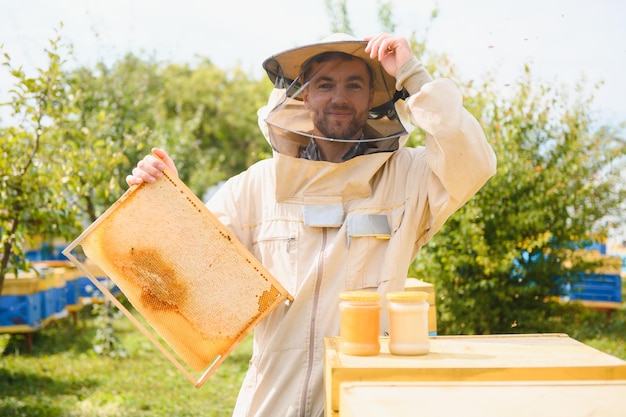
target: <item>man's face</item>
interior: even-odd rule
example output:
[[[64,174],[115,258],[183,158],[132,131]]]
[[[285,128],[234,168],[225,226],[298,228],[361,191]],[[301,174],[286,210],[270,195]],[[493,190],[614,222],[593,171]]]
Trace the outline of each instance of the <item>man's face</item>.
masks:
[[[336,58],[325,62],[312,64],[308,73],[313,74],[307,87],[303,90],[302,94],[305,106],[310,112],[314,127],[313,134],[324,137],[342,139],[359,139],[363,133],[363,129],[367,120],[373,97],[373,90],[370,86],[371,82],[370,75],[364,62],[358,58],[352,59]]]

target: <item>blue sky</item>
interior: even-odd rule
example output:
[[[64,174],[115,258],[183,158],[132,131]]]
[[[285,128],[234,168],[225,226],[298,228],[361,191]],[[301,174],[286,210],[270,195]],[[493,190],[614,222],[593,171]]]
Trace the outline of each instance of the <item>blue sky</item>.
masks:
[[[44,46],[63,20],[63,38],[73,44],[75,59],[81,64],[92,64],[101,59],[111,62],[128,51],[153,53],[157,59],[180,62],[193,62],[197,56],[207,57],[224,69],[239,66],[249,72],[261,75],[261,61],[274,52],[320,39],[327,34],[330,26],[324,0],[229,0],[225,1],[197,0],[160,1],[156,0],[0,0],[0,42],[13,61],[28,70],[45,64]],[[521,74],[524,63],[530,63],[533,70],[543,80],[571,85],[585,75],[588,85],[603,80],[605,84],[596,94],[594,109],[602,120],[612,123],[626,121],[626,81],[623,70],[626,66],[626,26],[623,22],[626,12],[626,2],[619,0],[597,0],[593,2],[578,0],[428,0],[392,0],[397,34],[408,35],[414,31],[423,36],[428,29],[428,47],[432,50],[446,53],[455,63],[463,79],[480,78],[488,71],[495,72],[503,88]],[[347,0],[353,30],[358,37],[379,32],[376,13],[379,0]],[[11,78],[0,69],[0,98],[5,96]],[[439,8],[439,17],[429,26],[430,11]]]

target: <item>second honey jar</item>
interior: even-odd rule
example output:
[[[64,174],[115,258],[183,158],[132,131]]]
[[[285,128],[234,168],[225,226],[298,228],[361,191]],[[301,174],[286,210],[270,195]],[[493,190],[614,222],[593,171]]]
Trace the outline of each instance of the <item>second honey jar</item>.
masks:
[[[390,331],[389,346],[390,353],[396,355],[421,355],[429,353],[428,314],[429,305],[427,301],[428,293],[420,291],[401,291],[387,293]]]

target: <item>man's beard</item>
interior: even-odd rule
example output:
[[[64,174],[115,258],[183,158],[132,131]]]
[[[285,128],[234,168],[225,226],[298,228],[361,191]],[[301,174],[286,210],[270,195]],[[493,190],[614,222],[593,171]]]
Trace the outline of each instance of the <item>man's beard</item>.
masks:
[[[332,122],[328,120],[327,111],[331,112],[334,110],[348,110],[353,111],[353,109],[348,107],[331,106],[320,111],[315,112],[313,118],[314,124],[318,130],[322,133],[324,137],[330,138],[347,140],[357,138],[361,135],[367,117],[362,117],[358,114],[353,114],[348,123],[338,123],[333,120]]]

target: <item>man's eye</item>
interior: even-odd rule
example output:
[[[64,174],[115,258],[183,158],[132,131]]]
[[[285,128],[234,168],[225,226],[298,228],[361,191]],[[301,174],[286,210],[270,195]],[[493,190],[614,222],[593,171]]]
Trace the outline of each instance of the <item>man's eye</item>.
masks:
[[[321,83],[323,84],[319,84],[318,87],[320,89],[328,89],[332,88],[332,84],[328,83]]]

